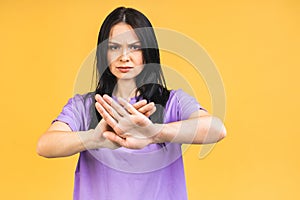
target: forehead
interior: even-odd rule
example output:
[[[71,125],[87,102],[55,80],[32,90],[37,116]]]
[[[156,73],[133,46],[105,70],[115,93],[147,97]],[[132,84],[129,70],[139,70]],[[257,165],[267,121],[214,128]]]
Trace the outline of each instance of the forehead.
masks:
[[[115,25],[111,29],[109,37],[109,41],[120,43],[132,43],[138,41],[140,41],[139,40],[136,34],[131,26],[125,23],[119,23]]]

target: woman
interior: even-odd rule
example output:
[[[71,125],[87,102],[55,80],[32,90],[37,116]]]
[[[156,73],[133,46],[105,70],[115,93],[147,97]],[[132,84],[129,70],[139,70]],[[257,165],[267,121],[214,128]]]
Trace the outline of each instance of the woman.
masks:
[[[150,22],[144,15],[135,9],[120,7],[109,14],[103,23],[99,33],[97,51],[97,67],[100,77],[96,91],[83,95],[76,95],[71,98],[61,113],[53,122],[49,129],[41,137],[38,143],[38,154],[45,157],[62,157],[80,153],[75,175],[74,199],[128,199],[132,200],[149,199],[187,199],[183,165],[181,153],[181,144],[186,143],[200,144],[217,142],[225,136],[226,132],[222,122],[218,119],[212,116],[198,104],[196,100],[181,90],[167,90],[164,78],[160,64],[159,51],[155,35]]]

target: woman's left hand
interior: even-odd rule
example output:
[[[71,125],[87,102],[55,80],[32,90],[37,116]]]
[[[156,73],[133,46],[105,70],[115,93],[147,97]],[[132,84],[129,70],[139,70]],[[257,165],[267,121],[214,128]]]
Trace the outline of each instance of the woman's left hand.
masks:
[[[106,94],[102,98],[100,95],[96,95],[96,99],[97,101],[95,106],[100,114],[110,127],[112,127],[116,134],[107,134],[106,137],[111,140],[118,143],[123,146],[130,148],[141,148],[153,142],[153,138],[159,133],[159,126],[152,123],[150,119],[139,111],[132,105],[127,102],[122,98],[118,98],[119,104]]]

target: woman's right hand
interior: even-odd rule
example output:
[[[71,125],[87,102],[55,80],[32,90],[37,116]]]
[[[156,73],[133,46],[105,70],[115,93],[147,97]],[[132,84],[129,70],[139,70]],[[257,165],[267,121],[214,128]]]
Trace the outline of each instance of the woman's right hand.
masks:
[[[108,139],[106,139],[103,135],[104,133],[109,132],[113,132],[112,128],[108,125],[104,119],[101,119],[101,120],[93,131],[92,133],[94,136],[95,147],[93,149],[103,148],[116,149],[120,147],[118,144],[113,142]]]

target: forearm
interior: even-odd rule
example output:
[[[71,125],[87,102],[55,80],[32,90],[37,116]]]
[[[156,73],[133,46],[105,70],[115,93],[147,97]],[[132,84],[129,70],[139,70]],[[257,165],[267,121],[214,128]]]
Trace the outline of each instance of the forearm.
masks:
[[[159,128],[159,132],[154,138],[154,142],[157,143],[170,142],[186,144],[201,144],[214,143],[219,141],[224,138],[226,134],[226,130],[221,120],[215,117],[209,116],[205,116],[201,117],[198,117],[182,121],[174,122],[166,124],[156,124]]]
[[[88,149],[92,149],[94,147],[93,140],[93,135],[92,130],[88,131],[74,132],[68,131],[64,131],[50,130],[41,136],[38,142],[37,149],[37,153],[41,156],[49,158],[70,156],[80,152]]]

